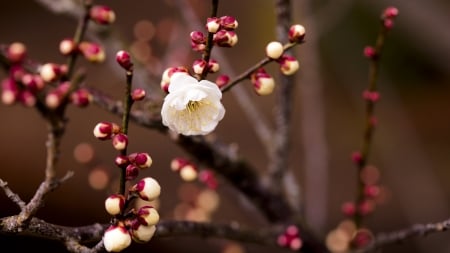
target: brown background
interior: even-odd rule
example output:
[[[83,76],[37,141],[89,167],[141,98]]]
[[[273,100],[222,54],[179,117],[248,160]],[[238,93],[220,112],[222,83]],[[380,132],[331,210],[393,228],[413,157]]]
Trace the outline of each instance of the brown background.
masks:
[[[382,182],[389,190],[389,198],[367,221],[369,227],[378,232],[402,228],[414,223],[434,222],[448,218],[450,185],[448,167],[450,163],[449,78],[450,34],[446,26],[449,22],[450,3],[443,0],[426,1],[410,0],[376,1],[341,1],[343,6],[323,11],[328,1],[314,1],[311,12],[305,11],[303,3],[294,1],[294,20],[305,24],[309,38],[319,38],[307,42],[296,50],[301,66],[297,81],[290,163],[300,182],[303,197],[307,191],[304,158],[306,148],[302,139],[303,120],[301,95],[307,83],[302,82],[302,74],[314,70],[322,80],[320,100],[324,112],[310,110],[324,117],[324,128],[328,179],[323,186],[327,194],[324,223],[316,229],[321,238],[341,220],[340,204],[354,197],[355,173],[348,155],[360,146],[363,110],[360,95],[366,84],[367,62],[362,56],[362,47],[373,42],[378,28],[376,20],[383,7],[391,4],[400,7],[399,19],[387,43],[379,86],[382,96],[377,112],[381,124],[376,132],[372,160],[382,171]],[[93,105],[85,109],[71,107],[68,112],[70,121],[62,146],[63,151],[58,169],[61,176],[68,170],[75,170],[75,176],[50,196],[38,216],[51,222],[73,226],[109,221],[102,204],[108,192],[94,190],[88,185],[87,176],[90,168],[76,162],[72,155],[73,148],[81,142],[91,142],[96,151],[95,162],[110,167],[111,176],[115,175],[112,159],[115,153],[109,143],[96,141],[92,135],[92,128],[99,120],[119,120]],[[0,177],[25,200],[30,198],[43,177],[46,131],[44,123],[35,111],[18,106],[8,107],[1,105]],[[0,6],[0,43],[23,42],[28,46],[30,57],[43,62],[49,61],[60,62],[64,60],[57,52],[59,40],[72,35],[77,22],[72,18],[53,14],[33,1],[4,1]],[[265,44],[275,38],[273,1],[220,1],[219,15],[235,15],[239,22],[239,43],[235,48],[224,50],[235,72],[240,72],[262,57]],[[168,1],[101,1],[116,10],[117,20],[113,27],[129,42],[134,40],[133,25],[140,20],[149,20],[160,27],[155,38],[150,42],[155,58],[166,54],[167,35],[175,31],[163,26],[180,20],[180,12]],[[161,198],[161,215],[168,218],[178,201],[177,190],[181,180],[169,170],[170,159],[183,153],[163,136],[133,124],[130,130],[131,150],[147,151],[153,156],[154,166],[144,174],[156,177],[164,188]],[[217,133],[224,141],[237,143],[241,154],[257,167],[264,170],[267,160],[263,150],[242,110],[237,106],[231,93],[226,93],[223,101],[227,110],[225,118],[218,126]],[[214,215],[214,219],[221,222],[233,220],[253,226],[265,223],[253,211],[234,198],[233,190],[222,181],[219,192],[223,195],[219,209]],[[168,253],[178,248],[195,252],[220,252],[224,244],[221,240],[177,238],[152,241],[148,245],[135,245],[128,251],[151,248]],[[105,66],[92,66],[81,60],[80,63],[88,69],[88,84],[102,89],[118,98],[123,88],[123,81],[116,69]],[[446,252],[450,250],[449,233],[442,233],[398,246],[388,246],[384,252]],[[34,239],[2,237],[0,241],[5,252],[21,252],[31,245],[45,248],[47,252],[63,252],[59,244],[43,244]],[[252,94],[248,82],[242,83],[256,104],[268,118],[273,116],[273,96],[257,97]],[[189,1],[198,15],[204,19],[209,14],[209,1]],[[18,209],[0,193],[0,212],[2,216],[14,214]],[[190,30],[185,27],[180,30],[180,46],[188,47]],[[319,68],[310,64],[312,43],[317,43]],[[246,245],[250,251],[262,251],[263,247]],[[308,30],[308,24],[321,28],[322,32]],[[276,70],[273,66],[268,68],[274,75]]]

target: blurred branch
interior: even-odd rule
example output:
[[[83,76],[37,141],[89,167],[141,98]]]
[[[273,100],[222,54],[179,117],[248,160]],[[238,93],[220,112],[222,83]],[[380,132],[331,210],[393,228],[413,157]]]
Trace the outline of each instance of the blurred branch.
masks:
[[[326,136],[325,117],[325,103],[323,95],[323,79],[321,75],[321,58],[317,36],[323,31],[318,31],[318,22],[321,21],[320,16],[314,16],[308,18],[304,25],[307,29],[306,42],[301,51],[303,62],[302,70],[300,77],[300,97],[299,101],[301,110],[300,115],[301,134],[304,157],[304,170],[305,218],[316,232],[320,234],[324,231],[327,217],[328,187],[329,183],[328,178],[328,145]],[[299,4],[303,14],[310,13],[312,8],[312,1],[304,1]],[[329,1],[326,6],[335,5],[336,1]]]
[[[235,223],[229,224],[223,224],[203,223],[188,221],[161,220],[156,227],[155,237],[160,238],[186,236],[199,236],[203,238],[221,238],[238,241],[244,243],[254,243],[260,245],[264,245],[277,247],[276,238],[280,232],[278,228],[263,229],[259,228],[256,230],[242,227]],[[0,233],[5,234],[13,234],[19,236],[29,236],[43,238],[58,241],[65,244],[73,252],[84,253],[97,252],[103,247],[102,240],[103,235],[109,224],[101,224],[97,223],[90,225],[79,227],[69,227],[52,224],[37,218],[33,218],[30,222],[28,226],[19,231],[9,231],[7,223],[11,220],[17,219],[16,215],[0,219]],[[98,242],[96,246],[89,248],[83,245],[94,243]]]
[[[278,79],[278,83],[276,91],[277,99],[275,106],[274,120],[275,124],[275,129],[272,138],[272,148],[270,154],[270,159],[268,169],[268,183],[272,191],[282,193],[283,179],[288,169],[289,147],[289,138],[291,121],[291,117],[293,105],[293,99],[295,84],[294,76],[287,76],[279,72]],[[291,4],[290,0],[275,0],[276,26],[276,33],[277,41],[284,43],[288,42],[288,35],[289,29],[292,24]]]
[[[413,237],[426,236],[430,234],[447,231],[450,227],[450,219],[449,219],[435,223],[419,224],[412,225],[411,227],[403,229],[396,231],[385,233],[381,233],[376,236],[374,241],[367,247],[361,250],[356,251],[355,253],[371,252],[378,249],[382,247],[390,244],[402,242]]]

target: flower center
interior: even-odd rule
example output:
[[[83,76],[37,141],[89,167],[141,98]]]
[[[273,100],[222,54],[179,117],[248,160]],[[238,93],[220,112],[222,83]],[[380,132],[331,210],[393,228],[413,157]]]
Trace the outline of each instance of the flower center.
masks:
[[[191,113],[192,112],[194,112],[201,106],[202,102],[200,101],[193,101],[191,100],[187,103],[186,107],[187,111]]]

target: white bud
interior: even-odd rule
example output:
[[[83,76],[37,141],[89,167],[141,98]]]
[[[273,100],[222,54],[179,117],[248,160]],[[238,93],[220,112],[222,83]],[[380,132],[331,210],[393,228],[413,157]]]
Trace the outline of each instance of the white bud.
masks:
[[[122,195],[116,194],[114,194],[110,196],[105,200],[105,208],[107,212],[111,215],[116,215],[121,213],[123,209],[125,202],[125,197]]]
[[[150,177],[147,177],[142,179],[133,187],[134,191],[135,189],[139,195],[143,200],[150,201],[157,199],[159,197],[161,190],[161,188],[158,182],[154,179]]]
[[[277,59],[280,58],[284,51],[283,46],[280,42],[276,41],[271,41],[273,42],[268,43],[266,47],[266,54],[269,58],[273,59]]]
[[[185,181],[192,181],[196,179],[198,175],[198,173],[196,169],[191,165],[186,165],[181,168],[179,173],[180,173],[181,178]]]
[[[103,238],[103,242],[106,250],[109,252],[119,252],[128,247],[131,243],[131,237],[125,227],[119,225],[117,226],[111,225],[106,231]]]
[[[144,243],[149,241],[153,236],[154,235],[156,230],[156,226],[154,225],[150,226],[146,226],[141,224],[135,229],[132,229],[131,231],[133,238],[133,240],[140,243]]]

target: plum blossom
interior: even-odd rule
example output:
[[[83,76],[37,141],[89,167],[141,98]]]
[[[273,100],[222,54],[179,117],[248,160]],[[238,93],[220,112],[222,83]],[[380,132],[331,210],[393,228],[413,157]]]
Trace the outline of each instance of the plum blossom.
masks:
[[[162,123],[174,132],[184,135],[204,135],[208,134],[214,130],[220,120],[224,117],[225,109],[221,102],[222,94],[219,88],[215,83],[205,80],[198,81],[193,77],[185,73],[175,73],[172,78],[168,89],[169,93],[165,98],[161,111],[162,119]]]

